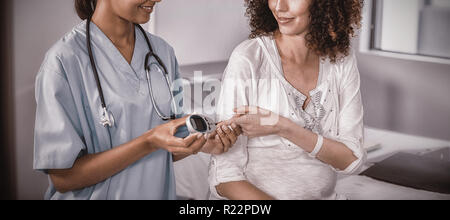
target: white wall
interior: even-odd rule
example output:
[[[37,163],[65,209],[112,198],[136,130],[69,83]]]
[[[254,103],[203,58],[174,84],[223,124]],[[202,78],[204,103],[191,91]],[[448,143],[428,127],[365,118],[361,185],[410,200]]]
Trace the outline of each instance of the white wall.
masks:
[[[357,57],[362,83],[361,88],[365,110],[365,121],[366,125],[410,134],[450,140],[450,98],[448,97],[450,93],[450,65],[391,58],[370,54],[357,52]],[[358,48],[358,44],[354,43],[355,47]]]
[[[42,199],[48,184],[46,176],[40,173],[33,171],[33,139],[35,115],[35,109],[34,88],[35,76],[44,58],[45,53],[51,46],[55,42],[80,21],[74,11],[73,0],[13,0],[13,47],[14,55],[13,60],[15,104],[16,141],[16,159],[17,195],[18,199]]]
[[[231,54],[233,49],[249,36],[249,27],[247,23],[247,19],[244,15],[245,11],[244,0],[188,0],[171,0],[169,1],[164,1],[157,5],[155,12],[155,21],[153,27],[153,32],[167,40],[176,50],[178,61],[181,65],[188,65],[226,61]]]

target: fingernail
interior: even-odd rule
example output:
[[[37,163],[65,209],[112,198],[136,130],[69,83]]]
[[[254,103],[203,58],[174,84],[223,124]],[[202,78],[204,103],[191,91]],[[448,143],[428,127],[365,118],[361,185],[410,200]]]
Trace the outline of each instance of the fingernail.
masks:
[[[225,132],[226,131],[228,130],[228,127],[225,125],[223,125],[222,128]]]
[[[202,133],[198,133],[197,135],[197,139],[201,138],[203,135]]]
[[[232,123],[231,127],[232,125],[232,128],[237,128],[237,125],[234,123]]]

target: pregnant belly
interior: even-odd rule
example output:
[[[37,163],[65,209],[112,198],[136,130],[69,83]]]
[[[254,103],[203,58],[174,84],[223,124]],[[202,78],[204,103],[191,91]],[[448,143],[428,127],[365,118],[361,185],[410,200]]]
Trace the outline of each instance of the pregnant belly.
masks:
[[[335,195],[334,189],[336,185],[336,173],[327,165],[315,159],[310,158],[304,151],[288,149],[279,146],[268,148],[249,148],[249,161],[245,172],[249,181],[257,187],[277,199],[286,200],[313,199],[324,199],[332,197]]]

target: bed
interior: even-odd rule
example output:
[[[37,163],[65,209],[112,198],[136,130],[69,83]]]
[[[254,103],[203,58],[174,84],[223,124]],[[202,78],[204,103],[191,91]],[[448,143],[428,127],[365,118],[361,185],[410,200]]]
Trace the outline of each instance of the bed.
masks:
[[[336,191],[350,199],[360,200],[383,199],[391,200],[402,199],[435,199],[450,200],[450,195],[431,192],[409,188],[380,181],[364,176],[354,175],[356,176],[339,176]],[[364,169],[369,168],[372,164],[380,161],[400,151],[406,152],[417,153],[439,149],[450,146],[450,141],[446,141],[404,134],[371,128],[365,128],[365,135],[366,143],[365,148],[369,150],[367,163],[365,165]],[[174,165],[176,180],[176,188],[179,199],[186,200],[207,200],[210,194],[208,180],[208,167],[210,159],[209,155],[203,153],[199,153],[177,162]]]

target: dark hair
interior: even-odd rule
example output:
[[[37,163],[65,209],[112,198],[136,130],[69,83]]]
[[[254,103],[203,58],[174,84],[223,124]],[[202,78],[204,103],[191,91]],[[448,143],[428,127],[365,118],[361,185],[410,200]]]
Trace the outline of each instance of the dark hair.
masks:
[[[312,0],[309,8],[310,16],[310,22],[309,31],[306,36],[307,47],[315,51],[319,56],[328,57],[333,64],[338,59],[349,54],[351,39],[355,34],[355,30],[361,26],[361,13],[363,4],[363,0]],[[246,15],[250,20],[251,31],[250,38],[255,38],[261,36],[268,36],[278,29],[278,24],[268,4],[268,0],[245,0],[247,8]]]
[[[97,2],[97,0],[75,0],[75,9],[79,17],[83,20],[90,18],[94,13]]]

